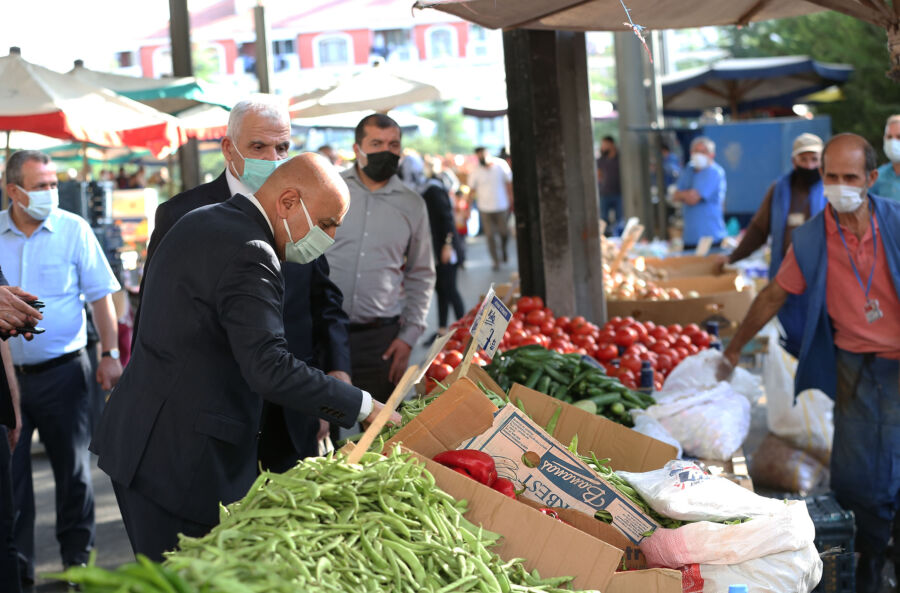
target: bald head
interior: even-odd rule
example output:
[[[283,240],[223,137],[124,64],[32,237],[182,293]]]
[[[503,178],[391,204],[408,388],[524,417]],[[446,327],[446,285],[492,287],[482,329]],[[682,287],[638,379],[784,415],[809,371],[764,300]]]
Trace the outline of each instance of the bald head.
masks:
[[[877,176],[877,156],[871,144],[861,136],[850,133],[844,133],[833,136],[825,146],[822,155],[822,176],[825,184],[839,184],[869,187],[874,182],[874,178],[870,180],[873,174]]]
[[[304,153],[288,160],[271,174],[255,195],[262,205],[272,224],[279,253],[283,257],[286,241],[297,241],[306,235],[311,229],[303,209],[308,213],[313,225],[319,227],[333,238],[349,207],[350,197],[347,185],[328,159],[316,153]],[[285,219],[290,232],[284,228]]]

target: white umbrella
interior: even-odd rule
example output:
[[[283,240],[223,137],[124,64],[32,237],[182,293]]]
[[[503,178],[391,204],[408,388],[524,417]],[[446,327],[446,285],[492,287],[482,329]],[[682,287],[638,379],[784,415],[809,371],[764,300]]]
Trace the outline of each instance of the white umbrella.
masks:
[[[328,87],[319,89],[293,97],[290,101],[290,110],[292,118],[303,117],[313,117],[347,112],[366,110],[385,112],[396,107],[419,102],[440,100],[441,92],[433,85],[393,73],[383,66],[369,68],[340,81]]]

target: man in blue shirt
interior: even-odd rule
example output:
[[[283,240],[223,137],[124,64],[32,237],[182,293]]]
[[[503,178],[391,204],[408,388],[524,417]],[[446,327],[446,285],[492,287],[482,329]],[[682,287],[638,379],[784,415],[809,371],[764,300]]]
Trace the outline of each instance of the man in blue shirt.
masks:
[[[103,353],[95,378],[105,390],[113,387],[123,371],[118,360],[116,316],[110,295],[120,287],[90,226],[81,218],[58,208],[56,168],[47,156],[38,151],[19,151],[7,159],[5,189],[12,201],[9,209],[0,213],[0,266],[9,283],[40,296],[45,305],[42,325],[45,331],[27,342],[18,337],[8,341],[21,394],[21,435],[12,460],[15,505],[19,513],[13,530],[20,558],[20,574],[24,585],[34,580],[34,534],[35,510],[31,468],[31,436],[37,428],[52,465],[56,484],[56,531],[64,566],[86,563],[95,536],[94,506],[88,448],[90,437],[90,365],[86,351],[85,301],[92,305],[94,320],[100,334]]]
[[[876,195],[900,201],[900,115],[892,115],[886,122],[883,144],[884,153],[890,161],[878,168],[878,179],[872,187],[871,192]]]
[[[725,173],[722,167],[715,162],[715,142],[703,136],[693,139],[690,147],[691,159],[679,178],[677,189],[673,196],[674,202],[683,204],[683,217],[684,221],[683,242],[686,250],[695,248],[702,237],[710,236],[713,241],[713,246],[717,246],[726,235],[724,212],[726,185]]]

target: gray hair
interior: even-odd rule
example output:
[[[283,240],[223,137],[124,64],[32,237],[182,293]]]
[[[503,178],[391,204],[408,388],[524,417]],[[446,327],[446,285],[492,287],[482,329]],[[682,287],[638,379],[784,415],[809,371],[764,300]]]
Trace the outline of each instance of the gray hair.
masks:
[[[887,134],[889,128],[892,124],[896,123],[900,124],[900,114],[891,115],[887,120],[885,127],[885,134]]]
[[[227,128],[227,136],[233,140],[238,137],[241,125],[245,116],[252,113],[271,120],[289,123],[290,119],[287,102],[283,98],[268,94],[259,93],[252,96],[235,104],[230,113]]]
[[[690,151],[693,152],[693,149],[698,145],[702,143],[710,154],[715,154],[716,144],[709,138],[704,136],[700,136],[692,140],[690,144]]]
[[[34,161],[44,164],[51,163],[50,157],[44,153],[36,150],[23,150],[13,153],[8,159],[5,172],[6,180],[6,184],[13,184],[23,188],[24,180],[23,169],[25,162]]]

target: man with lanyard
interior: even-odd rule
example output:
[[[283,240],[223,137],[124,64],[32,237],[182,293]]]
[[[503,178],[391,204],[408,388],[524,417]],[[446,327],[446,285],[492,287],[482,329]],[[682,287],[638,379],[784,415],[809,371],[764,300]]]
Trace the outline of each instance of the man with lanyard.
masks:
[[[870,191],[876,195],[900,201],[900,115],[891,115],[886,122],[883,143],[883,151],[890,161],[878,168],[878,179]]]
[[[882,569],[900,492],[900,465],[893,460],[900,445],[900,383],[898,379],[900,355],[900,204],[867,192],[877,178],[875,150],[863,138],[854,134],[841,134],[831,139],[824,149],[822,163],[824,194],[831,206],[794,231],[792,244],[774,280],[760,293],[724,354],[719,376],[727,376],[738,361],[741,349],[779,309],[790,294],[808,293],[809,307],[795,380],[795,393],[815,387],[835,399],[833,448],[831,459],[831,486],[839,503],[856,514],[856,550],[860,555],[856,576],[857,593],[874,593],[880,590]]]
[[[16,506],[19,513],[14,529],[23,585],[34,581],[34,532],[36,515],[31,468],[31,438],[37,428],[52,465],[56,487],[56,533],[64,566],[86,563],[93,544],[95,531],[93,490],[88,449],[91,427],[91,404],[89,382],[94,380],[85,348],[87,342],[84,302],[91,304],[104,351],[95,376],[105,391],[114,387],[123,371],[118,359],[117,321],[111,296],[120,287],[91,228],[84,219],[58,208],[56,168],[47,155],[36,151],[18,151],[7,160],[5,189],[12,200],[10,208],[0,214],[0,266],[10,283],[39,294],[46,305],[45,332],[29,342],[14,339],[10,345],[21,396],[22,427],[20,442],[13,453],[12,467]]]
[[[401,131],[394,119],[382,114],[373,114],[362,118],[355,131],[356,164],[341,173],[351,193],[350,207],[342,225],[337,229],[334,246],[329,252],[333,280],[344,294],[344,308],[350,319],[350,349],[354,384],[367,391],[377,400],[385,402],[407,368],[411,350],[423,333],[435,283],[435,271],[431,236],[425,202],[422,197],[404,185],[396,174],[401,152]]]
[[[726,235],[724,212],[727,183],[724,170],[715,160],[715,143],[708,138],[700,136],[692,141],[690,147],[691,157],[687,167],[683,170],[678,180],[677,189],[672,198],[674,202],[683,204],[683,217],[684,223],[683,238],[684,250],[695,249],[701,238],[708,236],[713,239],[713,246],[717,246]]]
[[[732,264],[745,258],[765,244],[770,235],[772,240],[769,273],[769,281],[774,278],[791,243],[792,232],[824,208],[826,204],[819,168],[823,142],[818,136],[805,132],[794,140],[792,152],[793,169],[779,178],[769,189],[759,209],[751,221],[740,243],[729,256],[720,256],[719,265]],[[803,294],[789,296],[785,304],[778,312],[778,318],[786,332],[785,349],[794,356],[798,356],[808,307],[808,297]]]

